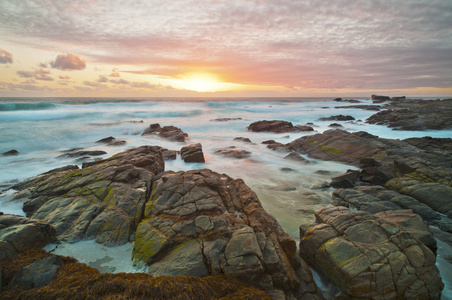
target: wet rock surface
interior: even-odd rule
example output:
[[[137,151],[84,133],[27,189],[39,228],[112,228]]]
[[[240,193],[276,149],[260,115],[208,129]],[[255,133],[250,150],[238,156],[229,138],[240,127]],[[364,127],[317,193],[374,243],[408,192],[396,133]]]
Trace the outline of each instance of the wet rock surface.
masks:
[[[201,163],[205,162],[204,153],[203,155],[202,146],[200,143],[196,143],[198,144],[194,144],[182,147],[180,151],[182,159],[187,163]]]
[[[213,153],[220,155],[221,155],[225,157],[237,159],[243,159],[248,158],[251,156],[251,152],[246,150],[238,149],[234,146],[230,146],[232,147],[218,149]]]
[[[293,132],[302,131],[299,129],[290,122],[281,120],[275,120],[267,121],[269,120],[264,120],[262,121],[258,121],[253,123],[248,126],[248,130],[250,131],[257,132],[267,132],[282,133]]]
[[[379,218],[363,211],[351,211],[345,207],[329,207],[316,212],[316,223],[300,226],[300,252],[303,257],[325,275],[338,285],[345,297],[360,299],[440,299],[443,286],[439,272],[435,264],[435,256],[432,251],[411,234],[383,218]]]

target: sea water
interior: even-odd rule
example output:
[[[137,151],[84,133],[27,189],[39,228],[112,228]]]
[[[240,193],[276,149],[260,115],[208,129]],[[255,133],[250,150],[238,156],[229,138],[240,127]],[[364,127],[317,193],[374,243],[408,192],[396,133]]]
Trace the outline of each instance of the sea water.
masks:
[[[331,123],[340,123],[349,132],[364,131],[384,138],[399,139],[428,136],[437,137],[452,137],[452,130],[432,131],[395,131],[383,126],[366,124],[365,120],[377,111],[343,107],[362,104],[374,105],[366,98],[358,99],[361,103],[337,102],[330,98],[166,98],[159,99],[151,98],[120,99],[116,98],[0,98],[0,154],[13,149],[19,152],[19,156],[0,156],[0,192],[0,211],[6,213],[23,214],[21,202],[9,201],[14,191],[8,189],[12,184],[55,168],[71,164],[80,165],[84,162],[74,158],[60,157],[65,150],[76,148],[87,150],[102,150],[109,153],[101,157],[105,158],[129,148],[144,145],[159,145],[169,149],[180,150],[184,143],[165,140],[153,135],[140,136],[150,124],[158,123],[162,126],[172,125],[180,128],[189,135],[188,143],[201,143],[206,160],[203,164],[196,163],[188,164],[179,159],[165,162],[165,169],[174,171],[207,168],[234,178],[241,178],[256,192],[264,208],[278,220],[281,225],[294,239],[299,240],[298,226],[302,224],[314,221],[314,212],[331,204],[331,189],[311,189],[334,176],[356,168],[345,164],[318,160],[306,157],[311,163],[305,164],[283,159],[287,153],[269,150],[262,141],[273,140],[286,144],[302,136],[325,132]],[[55,253],[74,256],[82,261],[107,271],[132,271],[130,260],[130,244],[113,250],[84,240],[80,245],[59,245]],[[297,125],[313,124],[314,132],[280,133],[257,133],[248,131],[247,127],[252,123],[261,120],[285,120]],[[249,159],[230,159],[213,153],[218,149],[232,146],[252,152]],[[319,118],[340,114],[353,116],[356,120],[344,122],[319,121]],[[107,146],[95,142],[110,136],[126,141],[123,146]],[[235,137],[247,137],[252,143],[234,141]],[[84,250],[88,246],[98,250],[89,251],[93,256],[87,256]],[[330,175],[317,174],[317,170],[328,170]],[[215,121],[220,118],[231,118],[231,121]],[[285,172],[283,168],[290,168],[291,172]],[[126,260],[119,258],[122,252]]]

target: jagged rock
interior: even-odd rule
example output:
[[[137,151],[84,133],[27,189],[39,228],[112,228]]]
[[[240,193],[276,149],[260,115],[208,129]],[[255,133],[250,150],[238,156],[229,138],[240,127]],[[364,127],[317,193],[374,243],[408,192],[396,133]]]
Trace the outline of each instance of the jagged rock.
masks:
[[[150,191],[149,182],[154,175],[164,171],[164,161],[159,147],[141,146],[118,154],[108,159],[84,164],[82,169],[48,173],[32,178],[13,187],[18,191],[28,190],[30,196],[23,206],[27,216],[45,221],[54,226],[59,239],[74,242],[84,239],[94,239],[99,243],[107,245],[119,245],[131,241],[136,228],[142,217],[144,206]]]
[[[73,152],[68,150],[68,152],[62,155],[58,156],[59,158],[64,157],[72,158],[83,157],[95,156],[99,156],[107,154],[107,152],[100,150],[85,150],[75,151]]]
[[[336,116],[324,117],[318,119],[321,121],[346,121],[355,120],[355,118],[351,116],[339,115],[334,115]]]
[[[63,264],[63,260],[58,256],[51,256],[38,261],[24,267],[16,272],[10,281],[9,286],[17,286],[23,290],[29,290],[34,288],[38,288],[46,285],[50,283],[59,269]]]
[[[440,299],[442,290],[444,286],[435,263],[435,256],[432,251],[409,233],[390,223],[362,211],[352,211],[344,207],[329,207],[316,212],[316,222],[311,224],[300,227],[300,254],[317,269],[336,284],[346,298],[367,299]]]
[[[13,149],[8,151],[7,151],[3,153],[2,152],[2,156],[15,156],[19,155],[19,152],[17,150]]]
[[[95,142],[108,145],[113,146],[118,146],[126,144],[126,141],[124,140],[120,140],[115,138],[111,136],[97,141]]]
[[[151,125],[143,132],[142,136],[147,135],[157,135],[163,138],[175,141],[181,142],[185,142],[185,139],[188,138],[188,134],[184,133],[180,128],[173,126],[167,126],[161,127],[160,124],[156,123]]]
[[[205,162],[204,155],[202,149],[202,145],[199,143],[195,144],[192,144],[184,147],[180,149],[182,159],[187,163],[201,163]]]
[[[202,276],[220,274],[233,275],[267,290],[283,290],[286,294],[301,298],[303,295],[317,297],[317,291],[309,270],[296,254],[296,243],[281,227],[275,219],[266,213],[255,193],[240,179],[233,179],[224,174],[219,174],[205,169],[185,172],[166,172],[153,178],[150,200],[145,206],[144,219],[140,224],[136,232],[133,259],[135,264],[148,266],[148,272],[155,275],[196,274]],[[304,276],[296,276],[301,272]]]
[[[248,130],[250,131],[257,132],[271,132],[278,133],[295,132],[300,131],[296,126],[295,128],[291,122],[289,122],[281,120],[273,120],[271,121],[265,120],[263,121],[258,121],[253,123],[248,126]]]
[[[359,171],[349,170],[345,173],[331,178],[330,186],[331,186],[335,188],[349,188],[354,187],[355,183],[358,179],[359,173]]]
[[[216,154],[218,154],[229,158],[242,159],[248,158],[251,156],[251,152],[250,152],[246,150],[236,149],[236,147],[232,146],[231,147],[219,149],[214,152]]]
[[[8,214],[0,214],[0,261],[20,251],[31,248],[40,248],[56,240],[56,233],[55,228],[44,221],[31,219],[25,217]]]

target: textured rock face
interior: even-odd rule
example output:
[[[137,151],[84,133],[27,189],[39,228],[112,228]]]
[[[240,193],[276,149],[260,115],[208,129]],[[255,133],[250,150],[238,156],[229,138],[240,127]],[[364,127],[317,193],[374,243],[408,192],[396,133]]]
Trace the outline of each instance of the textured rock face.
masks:
[[[63,260],[58,256],[51,256],[38,261],[37,261],[17,271],[12,278],[9,284],[11,286],[17,286],[24,290],[28,290],[34,288],[38,288],[46,285],[50,283],[54,277],[58,270],[63,264]]]
[[[204,155],[202,150],[202,146],[199,142],[198,144],[194,144],[186,146],[181,148],[181,156],[184,161],[184,162],[191,163],[201,163],[205,162]]]
[[[31,248],[40,248],[56,240],[56,232],[54,227],[43,221],[31,219],[25,217],[6,214],[2,214],[0,217],[0,261],[20,251]]]
[[[142,216],[145,202],[149,194],[149,183],[154,174],[164,171],[164,163],[162,155],[158,147],[142,146],[116,155],[108,159],[84,164],[84,169],[47,173],[19,184],[13,187],[29,197],[24,206],[24,210],[28,216],[48,222],[55,227],[58,238],[72,242],[78,241],[82,239],[96,239],[97,242],[108,245],[118,245],[130,241]]]
[[[407,232],[402,230],[393,224],[362,211],[350,211],[344,207],[329,207],[316,212],[316,223],[311,224],[300,227],[300,253],[326,276],[336,283],[346,297],[357,299],[440,299],[443,286],[438,270],[435,265],[435,256],[426,246]]]
[[[246,150],[236,149],[235,146],[232,146],[228,148],[222,148],[215,151],[214,153],[220,155],[230,158],[241,159],[249,158],[251,156],[251,152],[250,152]]]
[[[268,290],[278,289],[298,297],[305,295],[316,297],[316,286],[312,279],[309,269],[297,254],[295,241],[284,232],[276,220],[265,212],[254,192],[239,179],[235,180],[224,174],[220,174],[207,170],[195,170],[186,172],[166,172],[153,178],[150,200],[146,205],[143,220],[137,229],[133,254],[134,264],[148,264],[148,273],[155,275],[191,275],[202,276],[219,274],[234,275]]]
[[[163,138],[175,141],[181,142],[185,142],[185,139],[188,138],[188,134],[184,133],[180,128],[173,126],[167,126],[161,127],[160,124],[156,123],[155,124],[151,124],[143,133],[142,135],[157,135]]]

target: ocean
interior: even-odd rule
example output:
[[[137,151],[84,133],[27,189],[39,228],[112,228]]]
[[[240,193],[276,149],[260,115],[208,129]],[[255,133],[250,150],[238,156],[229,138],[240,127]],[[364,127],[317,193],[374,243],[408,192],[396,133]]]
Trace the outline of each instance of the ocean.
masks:
[[[399,139],[428,136],[437,137],[452,137],[452,130],[432,131],[395,131],[384,126],[367,124],[365,120],[377,111],[343,107],[354,105],[376,105],[366,98],[353,98],[361,103],[338,102],[328,98],[129,98],[0,98],[0,154],[13,149],[19,151],[19,156],[0,156],[0,192],[0,211],[23,215],[22,204],[9,201],[13,190],[7,190],[12,184],[55,168],[71,164],[81,165],[83,161],[61,156],[65,150],[76,148],[87,150],[102,150],[109,153],[101,157],[105,158],[129,148],[144,145],[159,145],[168,149],[179,150],[185,144],[161,139],[153,135],[140,136],[150,124],[158,123],[162,126],[172,125],[180,128],[189,135],[188,143],[201,143],[206,160],[203,164],[195,163],[187,164],[180,159],[165,162],[166,169],[174,171],[207,168],[220,173],[225,173],[234,178],[242,178],[257,194],[265,209],[277,219],[282,226],[294,239],[299,240],[298,229],[300,224],[314,221],[314,212],[331,204],[331,189],[311,189],[334,176],[354,167],[344,164],[307,158],[311,163],[303,164],[283,159],[286,153],[269,150],[262,142],[268,140],[287,143],[305,135],[320,133],[330,128],[331,121],[319,121],[319,118],[342,114],[354,116],[355,121],[339,122],[347,132],[364,131],[384,138]],[[111,249],[87,240],[76,244],[60,244],[55,253],[74,256],[83,262],[110,272],[137,271],[131,266],[130,256],[132,244]],[[248,124],[262,120],[285,120],[297,125],[313,124],[314,131],[285,134],[247,132]],[[251,152],[251,157],[246,159],[225,158],[214,153],[217,149],[231,146]],[[95,142],[110,136],[123,140],[127,143],[120,146],[107,146]],[[237,137],[247,137],[252,143],[233,140]],[[319,174],[317,170],[328,170],[330,175]],[[215,121],[220,118],[233,118],[229,121]],[[291,168],[289,173],[283,168]]]

